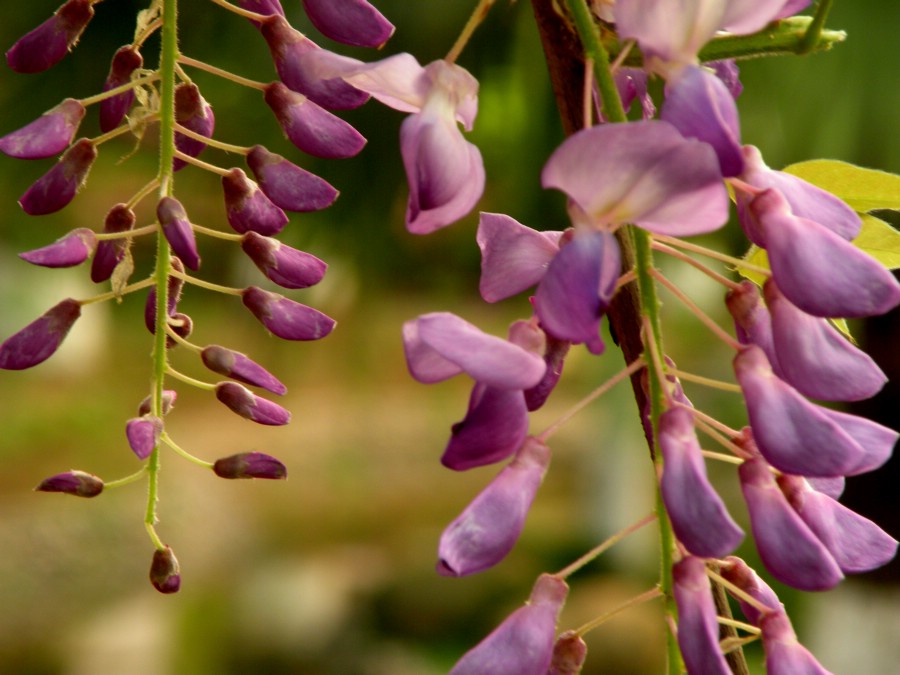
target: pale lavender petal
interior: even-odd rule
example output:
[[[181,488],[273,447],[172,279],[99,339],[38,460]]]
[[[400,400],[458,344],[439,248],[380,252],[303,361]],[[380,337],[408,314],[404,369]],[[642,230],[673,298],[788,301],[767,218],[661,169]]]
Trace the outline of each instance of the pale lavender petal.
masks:
[[[35,265],[53,268],[69,267],[81,264],[92,254],[97,244],[96,236],[92,230],[85,228],[79,228],[72,231],[52,244],[44,247],[19,254],[20,258]]]
[[[734,59],[718,60],[703,64],[708,68],[712,69],[715,74],[725,85],[727,89],[734,99],[737,99],[743,91],[743,86],[739,78],[740,74],[739,67]]]
[[[28,215],[45,215],[58,211],[68,205],[85,183],[91,167],[98,154],[96,147],[90,139],[82,138],[70,147],[53,167],[30,187],[19,200],[19,204]]]
[[[542,173],[543,187],[559,189],[573,199],[587,215],[593,225],[632,223],[654,232],[678,236],[704,233],[717,229],[727,221],[729,204],[714,151],[707,144],[683,137],[671,124],[661,121],[645,121],[632,123],[595,126],[572,135],[550,157]]]
[[[742,389],[754,438],[760,451],[767,461],[780,470],[795,475],[830,477],[846,475],[864,460],[867,452],[826,413],[824,409],[809,402],[792,387],[775,376],[760,348],[751,346],[738,353],[734,360],[735,373]]]
[[[275,239],[249,231],[242,237],[241,246],[254,263],[271,281],[285,288],[298,289],[308,288],[320,282],[327,269],[327,264],[312,254],[285,245]]]
[[[7,62],[11,69],[20,73],[37,73],[48,69],[60,61],[75,46],[84,30],[94,14],[93,5],[97,0],[68,0],[57,9],[53,16],[18,40],[6,53]]]
[[[834,499],[839,499],[844,490],[846,481],[844,477],[828,478],[807,477],[806,480],[813,489],[822,493]]]
[[[127,45],[118,49],[112,60],[109,73],[103,87],[104,92],[129,83],[133,72],[143,66],[143,58],[138,49],[133,45]],[[105,133],[118,127],[131,107],[136,96],[133,88],[103,100],[99,104],[99,117],[100,129]]]
[[[725,11],[720,24],[721,29],[736,34],[750,34],[761,30],[772,21],[786,15],[783,10],[787,0],[730,0],[725,3]],[[808,1],[799,8],[808,4]]]
[[[454,470],[461,471],[502,461],[510,456],[519,449],[527,436],[528,416],[522,392],[518,390],[498,389],[477,382],[472,390],[466,415],[462,421],[453,425],[451,437],[440,460],[443,465]]]
[[[496,302],[525,290],[537,284],[543,277],[550,262],[559,250],[559,242],[562,232],[556,231],[541,232],[534,230],[503,214],[481,213],[476,240],[482,254],[480,288],[481,296],[488,302]]]
[[[528,511],[549,465],[551,454],[547,446],[535,438],[527,438],[514,458],[444,531],[440,539],[438,573],[447,576],[464,576],[477,573],[496,565],[511,551],[523,530]]]
[[[862,417],[830,409],[822,408],[828,418],[835,423],[855,441],[859,444],[863,451],[860,461],[848,471],[846,475],[855,475],[868,472],[880,467],[889,460],[900,433],[892,429]]]
[[[465,654],[450,671],[450,675],[499,675],[505,673],[520,675],[546,675],[552,657],[557,619],[568,594],[568,586],[562,579],[544,573],[538,578],[527,604],[515,611],[489,635],[481,642]]]
[[[751,528],[761,559],[771,574],[781,582],[800,590],[817,591],[834,587],[842,580],[843,575],[835,559],[815,534],[793,509],[778,486],[769,468],[761,458],[743,462],[739,469],[742,490],[750,516]]]
[[[76,300],[69,298],[57,304],[24,328],[4,341],[0,346],[0,368],[8,370],[23,370],[39,364],[54,354],[81,313],[81,304]]]
[[[85,114],[85,107],[77,100],[68,98],[27,125],[0,138],[0,151],[9,156],[22,159],[37,159],[50,157],[58,154],[67,148],[71,143]]]
[[[383,104],[402,112],[418,113],[424,105],[433,81],[426,69],[409,53],[400,53],[376,62],[365,64],[355,71],[345,76],[345,80],[357,88],[370,94]]]
[[[661,493],[676,536],[689,552],[700,557],[715,558],[724,556],[732,552],[743,541],[744,534],[728,513],[724,504],[709,482],[700,444],[696,436],[691,412],[681,407],[674,407],[661,414],[659,421],[658,439],[664,462],[660,485]]]
[[[252,231],[265,236],[272,236],[278,234],[290,220],[283,210],[272,202],[254,181],[250,180],[242,170],[235,168],[222,177],[226,215],[229,223],[234,230],[241,234]]]
[[[369,47],[381,47],[394,32],[394,26],[374,7],[364,0],[303,0],[303,6],[310,21],[325,36],[338,42],[350,45]]]
[[[703,2],[695,0],[616,0],[613,11],[618,34],[621,39],[635,39],[646,57],[654,56],[666,62],[681,63],[694,63],[699,51],[719,28],[725,9],[726,2]]]
[[[765,654],[765,666],[767,675],[831,675],[830,671],[822,667],[811,653],[800,644],[787,616],[783,609],[762,615],[759,625],[762,631],[762,641]]]
[[[704,562],[699,558],[687,556],[673,566],[673,592],[678,610],[678,644],[688,672],[706,675],[729,675],[731,671],[719,646],[719,633],[716,610]]]
[[[635,100],[639,101],[642,111],[642,118],[646,120],[653,119],[656,113],[656,106],[647,89],[648,72],[635,68],[624,67],[616,70],[614,74],[614,80],[621,99],[623,107],[626,112],[630,109]],[[608,121],[603,113],[601,105],[602,101],[599,96],[599,91],[595,85],[594,97],[599,121],[604,122]]]
[[[253,147],[247,157],[247,164],[257,179],[259,186],[271,202],[281,209],[300,212],[316,211],[331,205],[338,196],[338,191],[323,179],[289,162],[283,157],[266,149],[262,146],[258,145]]]
[[[182,204],[175,198],[166,196],[160,199],[157,206],[157,216],[165,237],[177,257],[191,270],[198,270],[200,266],[200,258],[192,225]]]
[[[780,11],[776,14],[775,18],[778,19],[796,14],[808,6],[811,2],[811,0],[787,0]]]
[[[777,610],[783,606],[772,588],[751,568],[740,558],[733,556],[728,556],[721,562],[719,572],[721,576],[760,603],[773,610]],[[732,594],[740,607],[743,614],[751,624],[758,626],[762,615],[759,609],[736,594]]]
[[[289,299],[281,295],[251,286],[242,292],[243,303],[270,332],[283,339],[303,341],[318,340],[330,334],[336,324],[335,321],[320,311]]]
[[[214,372],[227,376],[244,383],[260,387],[279,395],[285,394],[288,390],[274,375],[242,353],[216,345],[209,345],[202,350],[200,354],[204,365]]]
[[[734,98],[724,83],[712,72],[701,66],[690,66],[685,68],[674,78],[668,81],[660,117],[675,126],[684,136],[697,139],[711,145],[717,155],[722,177],[728,177],[740,175],[744,169],[740,141],[740,126]]]
[[[555,338],[578,344],[584,343],[593,354],[601,354],[605,346],[599,335],[599,323],[611,300],[621,269],[619,247],[613,235],[607,231],[576,232],[571,242],[563,246],[551,262],[535,293],[535,310],[544,329]]]

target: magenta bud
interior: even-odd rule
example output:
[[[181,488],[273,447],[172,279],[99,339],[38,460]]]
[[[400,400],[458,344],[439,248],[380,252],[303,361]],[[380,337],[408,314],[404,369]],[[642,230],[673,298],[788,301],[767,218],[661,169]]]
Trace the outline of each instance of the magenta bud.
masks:
[[[219,382],[215,388],[216,397],[233,411],[242,417],[262,425],[279,426],[289,424],[291,413],[281,406],[264,398],[258,397],[245,387],[233,382]]]
[[[677,635],[679,647],[688,673],[701,673],[705,675],[729,675],[731,671],[719,646],[719,633],[716,610],[704,562],[700,558],[689,556],[674,564],[672,572],[673,580],[673,594],[677,605],[679,622]]]
[[[379,48],[390,38],[394,31],[394,25],[366,0],[348,0],[344,2],[335,2],[331,0],[302,0],[308,18],[319,31],[328,38],[348,45]]]
[[[740,558],[733,556],[728,556],[721,563],[719,573],[722,577],[759,602],[772,610],[777,610],[783,606],[775,593],[767,583],[751,568]],[[758,626],[761,616],[760,610],[737,594],[733,594],[739,605],[744,615],[751,624]]]
[[[191,83],[182,83],[175,88],[175,112],[176,122],[189,130],[206,137],[211,137],[215,127],[215,118],[211,107],[201,95],[197,86]],[[197,157],[206,147],[206,143],[176,132],[175,137],[175,145],[177,150],[192,157]],[[186,162],[178,157],[173,160],[173,170],[177,171],[185,166]]]
[[[97,242],[93,231],[86,228],[79,228],[69,233],[52,244],[41,248],[19,254],[20,258],[35,265],[53,268],[73,267],[80,264],[86,260],[95,249]]]
[[[200,259],[197,249],[193,228],[181,203],[175,198],[167,196],[160,199],[157,208],[157,215],[164,234],[173,251],[189,269],[197,271],[200,265]]]
[[[20,205],[28,215],[43,215],[55,212],[69,204],[85,183],[91,167],[98,154],[96,148],[91,140],[84,138],[79,140],[64,153],[56,165],[34,183],[19,200]]]
[[[152,585],[161,593],[168,594],[177,592],[180,588],[180,566],[169,545],[164,548],[154,551],[149,576]]]
[[[104,92],[129,83],[134,71],[142,67],[143,59],[137,47],[133,45],[125,45],[117,50],[112,60],[109,73],[103,87]],[[119,126],[133,103],[135,96],[134,90],[130,89],[101,101],[99,105],[99,122],[101,130],[105,133],[114,129]]]
[[[97,0],[69,0],[57,9],[53,16],[18,40],[6,53],[7,62],[11,69],[17,72],[27,74],[41,72],[48,69],[60,61],[75,45],[84,29],[94,15],[93,4]]]
[[[129,420],[126,424],[126,434],[129,445],[137,457],[141,460],[147,459],[158,444],[160,436],[163,430],[163,423],[160,418],[148,415]]]
[[[249,179],[242,170],[235,168],[222,177],[227,220],[233,229],[242,234],[252,231],[265,236],[277,235],[289,221],[284,211],[273,203],[259,187],[257,183]]]
[[[177,398],[177,392],[174,390],[164,390],[162,397],[162,415],[168,414],[174,405]],[[152,410],[151,397],[147,396],[140,404],[138,410],[138,415],[142,416],[149,415]]]
[[[285,245],[273,238],[263,236],[251,231],[246,233],[241,242],[242,248],[265,276],[275,283],[283,287],[293,289],[303,289],[317,284],[324,276],[328,264],[313,255]]]
[[[279,480],[287,478],[287,471],[285,465],[274,457],[258,452],[241,453],[217,460],[212,467],[217,476],[227,479],[245,479],[254,478]]]
[[[323,108],[302,94],[293,91],[280,82],[273,82],[265,87],[265,101],[272,110],[288,139],[300,150],[316,157],[340,159],[354,156],[360,152],[367,140],[351,125]]]
[[[0,138],[0,151],[12,157],[23,159],[40,159],[57,155],[70,145],[85,114],[85,108],[78,100],[68,98],[27,125]]]
[[[96,283],[110,279],[116,267],[124,257],[128,246],[128,238],[122,238],[100,241],[97,245],[91,268],[91,279]],[[135,213],[125,203],[118,203],[107,213],[104,223],[103,233],[118,233],[128,231],[132,229],[136,221]]]
[[[256,145],[247,156],[247,164],[255,176],[263,192],[279,208],[290,211],[303,212],[321,210],[331,205],[338,196],[338,191],[323,179],[289,162],[283,157],[269,151],[262,146]]]
[[[81,306],[79,302],[70,298],[60,302],[24,328],[0,344],[0,368],[10,370],[23,370],[39,364],[49,358],[58,349],[74,323],[81,315]]]
[[[336,322],[324,313],[275,293],[252,286],[243,291],[242,296],[243,303],[270,332],[283,339],[305,341],[322,339],[332,331]]]
[[[92,474],[76,470],[55,475],[45,479],[36,487],[35,491],[64,493],[87,498],[95,497],[103,491],[104,483],[100,478]]]
[[[587,646],[582,636],[571,629],[560,634],[556,641],[547,675],[578,675],[582,670],[587,654]]]
[[[247,384],[261,387],[275,394],[282,395],[286,393],[287,389],[275,376],[243,354],[217,345],[211,345],[204,348],[201,352],[201,357],[204,365],[212,371],[232,378]]]

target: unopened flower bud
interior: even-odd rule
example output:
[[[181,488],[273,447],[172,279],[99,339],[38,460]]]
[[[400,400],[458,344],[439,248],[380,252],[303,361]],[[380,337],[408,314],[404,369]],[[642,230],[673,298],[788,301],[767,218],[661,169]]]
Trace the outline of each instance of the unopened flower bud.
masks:
[[[266,291],[257,287],[251,286],[244,290],[242,294],[243,303],[270,332],[283,339],[303,341],[316,340],[323,338],[331,332],[336,324],[334,320],[317,310],[289,299],[279,294]]]
[[[287,389],[275,376],[243,354],[217,345],[211,345],[206,347],[200,352],[204,365],[212,371],[232,378],[247,384],[258,386],[279,395],[285,394]]]
[[[109,73],[103,87],[104,92],[129,83],[134,71],[142,67],[143,59],[137,47],[133,45],[125,45],[117,50],[112,60]],[[135,97],[134,89],[130,89],[101,101],[99,105],[99,121],[101,130],[105,133],[118,127],[131,107]]]
[[[85,114],[85,107],[75,99],[68,98],[25,126],[0,138],[0,151],[9,156],[22,159],[39,159],[57,155],[70,145]]]
[[[159,439],[163,429],[163,423],[160,418],[148,415],[137,418],[133,418],[126,423],[126,434],[130,448],[140,460],[145,460],[159,443]]]
[[[86,498],[95,497],[103,491],[104,483],[100,478],[92,474],[76,470],[55,475],[45,479],[35,488],[36,491],[51,492],[58,492]]]
[[[165,548],[154,551],[149,576],[152,585],[161,593],[168,594],[177,592],[180,588],[180,566],[172,550],[169,546],[165,546]]]
[[[283,157],[269,151],[262,146],[258,145],[251,150],[246,159],[248,165],[266,196],[279,208],[290,211],[303,212],[319,210],[331,205],[338,196],[338,191],[323,179],[289,162]]]
[[[74,47],[83,31],[94,14],[93,5],[96,0],[69,0],[57,9],[53,16],[18,40],[6,53],[8,65],[15,71],[21,73],[37,73],[48,69],[57,63]]]
[[[175,254],[191,271],[199,269],[200,261],[193,229],[186,212],[180,201],[172,197],[168,196],[161,198],[157,206],[157,216],[165,236]]]
[[[390,38],[394,31],[394,25],[366,0],[350,0],[341,4],[336,3],[331,0],[302,0],[308,18],[319,31],[328,38],[348,45],[379,48]]]
[[[162,394],[162,415],[168,414],[174,405],[177,398],[177,391],[173,390],[164,390]],[[150,414],[152,410],[151,396],[147,396],[140,404],[138,410],[138,415],[142,416]]]
[[[278,240],[260,235],[252,231],[246,233],[241,242],[241,247],[254,263],[271,281],[285,288],[300,289],[315,285],[323,278],[328,265],[315,256],[283,244]]]
[[[99,241],[97,245],[91,268],[91,279],[96,283],[109,279],[124,256],[129,242],[125,237],[115,239]],[[133,210],[123,203],[119,203],[112,207],[105,217],[103,233],[115,233],[124,232],[132,229],[136,221],[136,216]]]
[[[244,386],[233,382],[220,382],[215,387],[215,393],[217,398],[234,412],[247,419],[262,425],[281,426],[289,423],[291,416],[290,412],[278,404],[257,396]]]
[[[191,83],[182,83],[175,88],[175,115],[177,123],[202,136],[211,137],[213,133],[215,124],[215,118],[211,107],[201,95],[197,86]],[[206,143],[186,136],[176,131],[175,138],[175,147],[181,152],[192,157],[197,157],[206,147]],[[173,160],[173,170],[177,171],[185,166],[186,162],[178,157]]]
[[[227,479],[247,479],[251,478],[270,479],[287,479],[287,470],[283,463],[271,456],[257,452],[241,453],[217,460],[213,466],[213,471],[220,477]]]
[[[36,365],[46,360],[58,349],[74,323],[81,315],[81,304],[73,299],[66,299],[53,307],[20,331],[7,339],[0,345],[0,368],[10,370],[23,370]]]
[[[302,94],[291,90],[281,82],[273,82],[265,87],[265,101],[275,114],[279,124],[290,141],[302,151],[317,157],[338,159],[352,157],[359,153],[367,141],[353,126],[329,112]]]
[[[235,168],[222,177],[227,220],[236,232],[243,234],[250,231],[266,236],[273,236],[279,233],[289,221],[283,209],[275,205],[260,188],[257,183],[249,179],[242,170]]]
[[[581,671],[587,655],[587,646],[582,636],[571,630],[564,632],[558,637],[554,646],[551,662],[547,675],[578,675]]]
[[[82,138],[69,148],[55,165],[26,191],[19,200],[19,204],[28,215],[43,215],[55,212],[69,204],[85,183],[91,167],[98,154],[96,148],[90,139]]]
[[[677,605],[679,622],[677,635],[679,647],[688,673],[727,675],[731,672],[719,645],[719,633],[716,610],[703,560],[697,557],[687,556],[673,566],[673,593]]]
[[[35,265],[52,268],[71,267],[82,263],[91,255],[97,243],[94,232],[86,228],[79,228],[69,233],[52,244],[38,249],[20,253],[19,257]]]
[[[759,624],[765,656],[765,670],[768,675],[831,675],[799,641],[783,608],[766,613],[761,618]]]

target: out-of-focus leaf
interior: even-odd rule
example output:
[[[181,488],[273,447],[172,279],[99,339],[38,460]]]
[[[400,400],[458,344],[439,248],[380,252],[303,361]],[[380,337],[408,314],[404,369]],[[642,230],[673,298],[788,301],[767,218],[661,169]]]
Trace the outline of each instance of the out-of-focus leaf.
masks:
[[[889,269],[895,269],[900,268],[900,232],[886,222],[872,215],[862,215],[863,223],[861,231],[853,243],[883,264]]]
[[[876,209],[900,209],[900,176],[881,171],[859,167],[842,161],[818,159],[801,162],[784,167],[784,171],[803,179],[833,194],[843,200],[856,211],[863,213]]]

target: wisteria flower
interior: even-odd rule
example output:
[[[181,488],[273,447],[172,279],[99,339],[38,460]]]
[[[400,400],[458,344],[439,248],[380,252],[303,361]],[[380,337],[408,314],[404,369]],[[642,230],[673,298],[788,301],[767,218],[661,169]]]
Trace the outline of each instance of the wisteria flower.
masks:
[[[218,400],[240,416],[262,425],[279,426],[289,423],[291,416],[290,412],[278,404],[257,396],[244,386],[233,382],[220,382],[215,387],[215,394]]]
[[[73,470],[68,472],[55,475],[45,479],[35,488],[36,491],[49,492],[57,492],[87,498],[94,497],[102,493],[105,484],[98,476],[81,471]]]
[[[91,167],[98,154],[96,147],[90,139],[82,138],[70,147],[53,167],[30,187],[19,200],[20,207],[29,215],[46,215],[60,210],[69,204],[85,183]]]
[[[709,675],[728,675],[731,671],[719,646],[719,634],[717,614],[703,560],[689,555],[675,564],[672,571],[673,579],[673,593],[678,609],[678,644],[688,672]]]
[[[81,264],[92,254],[97,244],[96,236],[93,231],[87,228],[77,228],[48,246],[26,252],[20,253],[19,257],[32,264],[52,268],[58,268],[69,267]]]
[[[175,116],[176,122],[191,131],[206,137],[212,137],[215,125],[215,117],[211,106],[201,95],[197,86],[191,83],[182,83],[175,88]],[[206,143],[177,132],[175,132],[175,146],[177,150],[192,157],[198,157],[206,147]],[[173,161],[173,170],[178,171],[187,164],[183,159],[176,157]]]
[[[750,567],[740,558],[733,556],[728,556],[721,562],[719,571],[720,575],[764,606],[772,610],[777,610],[783,606],[772,588]],[[737,594],[733,594],[747,620],[754,625],[759,626],[762,613],[758,608]]]
[[[159,592],[166,594],[175,593],[180,589],[181,576],[180,575],[180,565],[172,550],[168,545],[162,549],[158,549],[154,551],[149,577],[152,584]]]
[[[242,302],[264,326],[273,334],[283,339],[303,341],[317,340],[326,337],[337,323],[322,312],[275,293],[252,286],[242,292]]]
[[[786,613],[782,608],[775,611],[764,613],[759,623],[765,656],[766,674],[771,675],[831,675],[830,671],[822,667],[811,653],[804,647],[799,642]]]
[[[149,414],[129,420],[126,424],[126,435],[130,447],[137,457],[142,460],[147,459],[158,444],[163,428],[163,421],[159,418]]]
[[[330,206],[338,196],[338,191],[323,179],[293,164],[280,155],[271,152],[262,146],[258,145],[253,147],[247,157],[247,164],[257,179],[259,186],[271,202],[281,209],[299,212],[316,211]]]
[[[287,478],[287,470],[284,464],[274,457],[258,452],[241,453],[217,460],[212,467],[217,476],[228,479],[249,479],[254,478],[274,480],[282,480]]]
[[[128,239],[122,238],[98,241],[91,268],[91,279],[96,283],[109,279],[116,267],[124,257],[128,246]],[[103,232],[107,234],[125,232],[132,229],[136,221],[136,213],[124,203],[119,203],[112,207],[105,217]]]
[[[200,257],[198,253],[193,227],[181,202],[173,197],[166,196],[159,200],[157,207],[157,216],[165,237],[175,254],[190,270],[198,270],[200,266]]]
[[[37,73],[48,69],[63,59],[76,44],[87,25],[94,15],[93,3],[97,0],[67,0],[50,18],[18,40],[6,53],[7,62],[11,69],[20,73]]]
[[[242,234],[251,231],[266,236],[273,236],[279,233],[290,220],[283,209],[275,205],[260,188],[257,183],[249,179],[241,169],[234,168],[222,177],[226,215],[229,225],[237,232]]]
[[[327,263],[311,254],[288,246],[275,239],[250,231],[245,234],[241,241],[241,247],[254,263],[271,281],[285,288],[298,289],[307,288],[320,282],[324,276],[327,269]]]
[[[368,47],[380,47],[390,38],[394,31],[394,27],[378,10],[365,0],[303,0],[304,9],[310,21],[323,35],[335,41],[350,45]]]
[[[117,50],[112,60],[109,73],[103,87],[104,92],[129,83],[133,73],[143,65],[143,58],[138,49],[132,45],[125,45]],[[118,127],[131,107],[135,98],[135,93],[133,88],[103,100],[99,105],[99,118],[101,131],[108,132]]]
[[[69,298],[57,304],[24,328],[4,341],[0,346],[0,368],[8,370],[23,370],[34,366],[46,360],[56,352],[72,327],[81,314],[81,304],[76,300]]]
[[[284,384],[268,371],[245,355],[218,345],[210,345],[201,350],[201,358],[205,366],[214,372],[230,377],[244,383],[260,387],[279,395],[285,394],[287,390]]]
[[[0,138],[0,151],[9,156],[21,159],[39,159],[54,156],[66,149],[71,143],[87,110],[80,102],[74,99],[68,98],[27,125]]]

